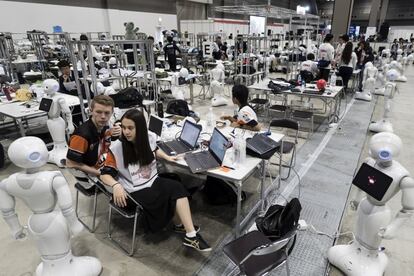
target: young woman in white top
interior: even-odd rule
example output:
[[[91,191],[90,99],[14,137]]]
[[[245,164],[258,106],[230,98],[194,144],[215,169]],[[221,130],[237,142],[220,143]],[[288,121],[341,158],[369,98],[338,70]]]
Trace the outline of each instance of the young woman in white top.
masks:
[[[232,99],[233,103],[237,105],[239,108],[237,115],[231,116],[226,115],[221,117],[222,120],[227,120],[231,121],[231,126],[255,131],[259,131],[261,128],[257,120],[257,116],[255,112],[252,107],[248,105],[248,97],[249,93],[247,87],[243,85],[234,85],[232,89]]]
[[[331,64],[334,60],[334,56],[335,50],[331,43],[333,39],[333,35],[328,33],[325,37],[324,42],[319,46],[318,53],[318,66],[320,73],[320,78],[322,78],[328,81],[330,71],[331,67]]]
[[[143,207],[143,224],[146,231],[158,232],[167,226],[173,218],[174,223],[173,231],[184,234],[183,245],[194,248],[200,251],[211,251],[210,247],[198,233],[199,227],[194,226],[192,219],[188,198],[189,193],[180,182],[158,176],[156,158],[172,161],[177,158],[170,157],[157,148],[155,134],[148,132],[144,115],[138,109],[130,109],[123,116],[121,120],[122,128],[122,137],[110,145],[110,151],[106,158],[104,167],[101,171],[101,179],[103,183],[113,188],[113,200],[116,205],[123,208],[136,208],[134,202],[128,197],[126,192]]]
[[[339,67],[339,73],[338,75],[342,77],[343,83],[345,88],[345,92],[348,87],[348,83],[352,75],[357,63],[357,56],[355,52],[353,50],[353,46],[352,42],[347,42],[345,45],[343,52],[341,54],[341,58],[338,65]]]

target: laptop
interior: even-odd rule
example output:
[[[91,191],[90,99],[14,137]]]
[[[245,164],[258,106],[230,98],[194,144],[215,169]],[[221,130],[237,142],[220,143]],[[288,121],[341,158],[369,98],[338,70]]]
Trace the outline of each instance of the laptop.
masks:
[[[274,150],[280,146],[280,142],[277,142],[272,139],[267,135],[263,133],[259,133],[261,134],[255,134],[252,138],[247,140],[246,143],[246,147],[251,150],[260,155],[262,155],[271,151]]]
[[[356,186],[365,192],[370,196],[379,201],[381,201],[386,192],[393,181],[391,177],[377,169],[365,163],[363,163],[360,168],[352,182]]]
[[[184,158],[192,173],[198,173],[207,171],[214,168],[220,167],[222,164],[228,144],[228,139],[216,128],[215,128],[212,135],[209,146],[208,151],[203,151],[194,153],[190,153],[186,154]]]
[[[159,148],[164,151],[167,155],[171,156],[176,155],[195,150],[199,136],[201,132],[202,128],[201,126],[186,120],[183,127],[181,132],[180,137],[174,140],[166,142],[157,142]]]
[[[150,117],[148,129],[154,133],[159,136],[161,136],[162,132],[163,125],[164,121],[161,119],[153,115],[150,116]]]

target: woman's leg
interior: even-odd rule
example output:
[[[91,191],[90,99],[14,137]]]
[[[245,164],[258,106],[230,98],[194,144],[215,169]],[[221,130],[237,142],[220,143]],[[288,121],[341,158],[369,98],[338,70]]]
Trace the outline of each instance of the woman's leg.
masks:
[[[185,228],[187,233],[194,232],[195,230],[193,223],[189,204],[187,196],[176,200],[176,213],[181,221]]]

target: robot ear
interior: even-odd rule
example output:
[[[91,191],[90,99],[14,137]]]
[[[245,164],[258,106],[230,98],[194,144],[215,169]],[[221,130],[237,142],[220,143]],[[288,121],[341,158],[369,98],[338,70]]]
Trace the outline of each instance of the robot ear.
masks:
[[[127,24],[127,22],[124,22],[124,26],[128,25]]]

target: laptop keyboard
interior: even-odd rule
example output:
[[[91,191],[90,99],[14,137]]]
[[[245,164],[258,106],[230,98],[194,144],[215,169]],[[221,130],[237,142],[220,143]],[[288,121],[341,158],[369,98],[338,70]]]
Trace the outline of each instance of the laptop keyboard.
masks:
[[[187,163],[191,163],[195,168],[208,169],[216,167],[220,165],[218,163],[211,154],[207,151],[204,151],[196,153],[190,154],[186,156]]]
[[[190,150],[189,147],[188,147],[184,144],[183,143],[176,140],[174,140],[170,142],[169,141],[168,146],[174,151],[178,154],[186,152]]]

